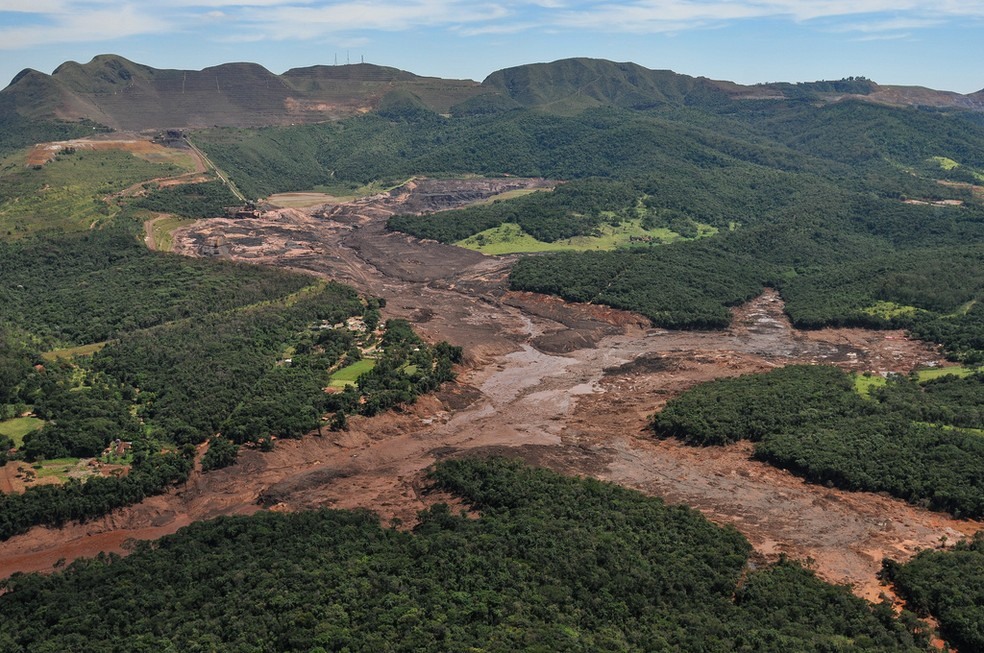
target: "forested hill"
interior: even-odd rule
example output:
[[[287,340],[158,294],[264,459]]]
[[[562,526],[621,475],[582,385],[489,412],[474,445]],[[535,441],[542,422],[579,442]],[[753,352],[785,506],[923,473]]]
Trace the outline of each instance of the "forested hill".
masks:
[[[984,94],[965,95],[922,88],[881,86],[864,78],[802,83],[775,83],[747,86],[607,60],[579,58],[524,65],[493,72],[483,82],[425,77],[395,68],[371,64],[315,65],[291,69],[278,76],[256,63],[228,63],[199,70],[158,69],[106,53],[85,64],[68,61],[49,74],[31,69],[22,70],[0,94],[0,127],[14,120],[88,122],[120,130],[132,130],[226,126],[266,126],[332,121],[409,102],[425,110],[445,114],[485,113],[523,107],[569,116],[587,108],[605,106],[639,109],[668,105],[710,107],[736,100],[840,101],[846,97],[862,97],[870,101],[897,106],[924,106],[984,110]]]
[[[444,111],[482,90],[477,82],[422,77],[392,68],[365,64],[296,68],[279,76],[254,63],[229,63],[197,71],[157,69],[114,55],[99,55],[87,63],[65,62],[50,75],[29,69],[22,71],[0,95],[0,106],[7,106],[0,122],[9,119],[11,109],[21,117],[40,120],[62,119],[71,122],[84,119],[116,129],[129,130],[221,126],[263,126],[332,120],[377,108],[389,92],[410,92],[432,110]]]

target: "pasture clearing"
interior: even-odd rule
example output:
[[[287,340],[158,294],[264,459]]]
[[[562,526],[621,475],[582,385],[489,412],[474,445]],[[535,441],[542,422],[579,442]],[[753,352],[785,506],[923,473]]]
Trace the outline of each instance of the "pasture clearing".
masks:
[[[643,247],[674,242],[687,239],[672,230],[665,228],[643,229],[640,219],[632,219],[616,225],[606,224],[599,225],[596,236],[580,236],[559,240],[551,243],[538,240],[526,232],[516,223],[505,223],[497,227],[489,229],[454,243],[458,246],[477,251],[487,255],[503,255],[519,253],[555,252],[566,251],[608,251],[620,248]],[[710,225],[698,224],[698,239],[716,234],[718,230]]]
[[[468,206],[478,206],[491,204],[497,201],[513,199],[538,192],[549,192],[553,190],[549,188],[523,188],[521,189],[515,189],[504,192],[476,202]]]
[[[5,436],[9,437],[13,440],[15,447],[21,447],[23,444],[23,438],[27,434],[40,429],[44,424],[43,420],[33,417],[18,417],[0,422],[0,436]]]
[[[101,342],[53,350],[40,354],[44,360],[52,362],[58,360],[69,360],[81,356],[85,356],[93,354],[99,351],[109,343],[104,341]]]
[[[861,374],[854,375],[854,383],[855,389],[864,399],[869,399],[872,391],[887,384],[887,379],[881,375]]]
[[[105,152],[112,151],[125,152],[151,163],[162,164],[171,164],[188,171],[193,171],[197,168],[195,158],[191,152],[183,149],[169,148],[151,141],[135,139],[95,140],[85,139],[76,139],[72,140],[37,144],[27,153],[27,166],[44,165],[60,158],[83,151],[96,152]]]
[[[38,479],[55,479],[59,482],[64,483],[69,479],[71,474],[79,466],[80,458],[60,458],[40,461],[31,465],[35,472]]]
[[[984,372],[984,366],[976,368],[961,366],[943,366],[939,367],[922,369],[916,372],[917,379],[921,383],[949,375],[954,375],[962,378],[967,377],[977,372]]]
[[[331,375],[329,381],[329,386],[333,388],[342,389],[352,385],[356,385],[358,378],[363,374],[371,370],[375,367],[376,361],[372,359],[363,359],[338,370]]]
[[[977,368],[972,368],[961,366],[941,366],[939,367],[921,369],[914,372],[917,382],[923,383],[949,375],[957,376],[962,378],[967,377],[977,372],[984,372],[984,366]],[[854,385],[857,392],[864,398],[869,398],[872,391],[887,384],[887,379],[881,375],[873,374],[855,374],[854,379]]]
[[[890,319],[901,317],[913,317],[921,310],[913,306],[903,305],[888,301],[879,301],[872,305],[863,309],[862,312],[868,315]]]
[[[929,160],[938,165],[943,170],[949,171],[960,167],[960,164],[956,160],[941,156],[932,156]]]
[[[149,248],[159,251],[170,252],[173,246],[173,234],[177,229],[188,226],[194,223],[196,219],[191,219],[168,215],[161,215],[145,222],[147,241]]]
[[[268,197],[267,201],[271,204],[279,208],[292,208],[299,209],[312,208],[324,205],[338,204],[349,200],[349,198],[341,198],[327,193],[315,192],[288,192],[275,194]]]

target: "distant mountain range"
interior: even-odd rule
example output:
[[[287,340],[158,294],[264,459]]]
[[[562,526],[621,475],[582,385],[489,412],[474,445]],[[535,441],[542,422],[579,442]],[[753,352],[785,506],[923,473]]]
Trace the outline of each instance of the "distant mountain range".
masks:
[[[119,130],[278,125],[333,120],[361,113],[409,106],[441,113],[489,113],[524,107],[560,114],[572,114],[591,107],[610,105],[637,110],[670,104],[702,106],[745,100],[834,102],[848,97],[897,106],[923,106],[984,111],[984,90],[967,95],[918,87],[882,86],[864,78],[804,83],[774,83],[749,86],[645,68],[636,64],[581,58],[507,68],[493,73],[482,82],[423,77],[402,70],[369,64],[323,65],[291,69],[279,76],[254,63],[233,63],[192,71],[153,68],[113,55],[99,55],[86,64],[65,62],[50,75],[31,69],[23,70],[0,94],[0,116],[15,114],[23,119],[76,121],[84,119]]]

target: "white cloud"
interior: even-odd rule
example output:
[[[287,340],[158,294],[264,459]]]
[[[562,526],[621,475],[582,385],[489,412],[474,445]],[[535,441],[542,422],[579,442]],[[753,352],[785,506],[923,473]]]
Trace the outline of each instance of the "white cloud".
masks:
[[[617,3],[594,0],[409,0],[173,0],[132,4],[103,0],[1,0],[0,11],[11,17],[0,29],[0,49],[12,50],[43,44],[110,41],[121,37],[177,31],[193,32],[219,19],[223,24],[222,34],[209,34],[201,37],[220,41],[235,33],[235,38],[248,41],[306,39],[330,36],[353,38],[375,31],[405,31],[429,27],[444,28],[465,36],[563,30],[617,33],[664,33],[723,26],[753,19],[776,19],[815,24],[818,29],[869,34],[911,32],[961,19],[984,19],[984,0],[623,0]]]
[[[514,34],[543,27],[541,23],[510,21],[507,22],[481,25],[473,27],[464,27],[456,29],[455,33],[468,36]]]
[[[855,31],[865,33],[894,32],[939,26],[946,21],[938,18],[893,18],[891,19],[852,23],[841,26],[838,29],[842,31]]]
[[[65,11],[67,3],[60,0],[4,0],[2,5],[0,5],[0,12],[47,14]]]
[[[852,39],[857,42],[888,41],[904,40],[912,38],[912,34],[903,32],[902,33],[894,32],[896,33],[880,34],[872,34]]]
[[[565,27],[616,32],[658,32],[720,24],[747,19],[782,18],[803,22],[825,19],[891,16],[880,21],[855,23],[864,31],[880,23],[887,26],[894,20],[910,29],[936,25],[950,18],[984,18],[984,0],[674,0],[634,0],[629,2],[613,3],[595,2],[547,13],[548,18]]]
[[[499,20],[510,14],[509,10],[499,4],[478,4],[449,0],[418,0],[414,1],[366,0],[334,3],[322,6],[289,6],[273,8],[269,10],[251,10],[245,14],[253,28],[275,39],[308,38],[343,32],[359,32],[368,30],[401,31],[423,27],[443,26],[451,27]]]
[[[174,26],[159,17],[149,15],[129,5],[120,8],[98,9],[83,12],[67,11],[50,15],[46,23],[21,25],[0,28],[0,49],[13,50],[49,44],[106,41],[136,35],[166,32],[172,30]]]

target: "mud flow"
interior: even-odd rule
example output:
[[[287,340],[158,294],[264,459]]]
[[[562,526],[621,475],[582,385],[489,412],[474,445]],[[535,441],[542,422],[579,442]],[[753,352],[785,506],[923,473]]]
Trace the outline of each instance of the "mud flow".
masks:
[[[347,432],[280,442],[271,454],[244,450],[236,466],[203,475],[195,473],[187,485],[96,521],[57,530],[39,528],[0,544],[0,573],[50,569],[54,561],[124,548],[127,539],[157,537],[193,521],[228,514],[248,514],[260,509],[297,510],[321,506],[371,508],[385,519],[412,524],[418,511],[444,497],[426,493],[425,469],[441,458],[479,453],[507,454],[569,474],[590,475],[696,508],[718,524],[732,524],[747,537],[764,560],[784,554],[810,562],[823,579],[851,585],[858,594],[874,600],[882,590],[875,576],[885,555],[904,560],[920,548],[937,546],[944,535],[951,542],[980,528],[981,523],[957,520],[876,494],[846,492],[808,484],[793,475],[752,460],[746,443],[722,448],[693,448],[649,436],[647,418],[669,399],[697,383],[797,363],[827,363],[854,370],[907,372],[917,365],[942,364],[937,351],[898,332],[838,329],[798,332],[790,327],[780,299],[772,290],[735,311],[732,328],[717,332],[653,330],[641,316],[594,305],[573,305],[551,297],[509,291],[505,280],[514,257],[494,257],[385,231],[385,219],[394,214],[450,208],[515,189],[548,185],[546,181],[510,178],[498,180],[420,180],[383,195],[311,209],[273,209],[257,219],[207,219],[174,234],[175,250],[190,256],[215,256],[294,269],[350,284],[363,293],[386,298],[386,317],[407,318],[424,337],[464,346],[466,360],[457,382],[405,409],[370,419],[352,418]]]

